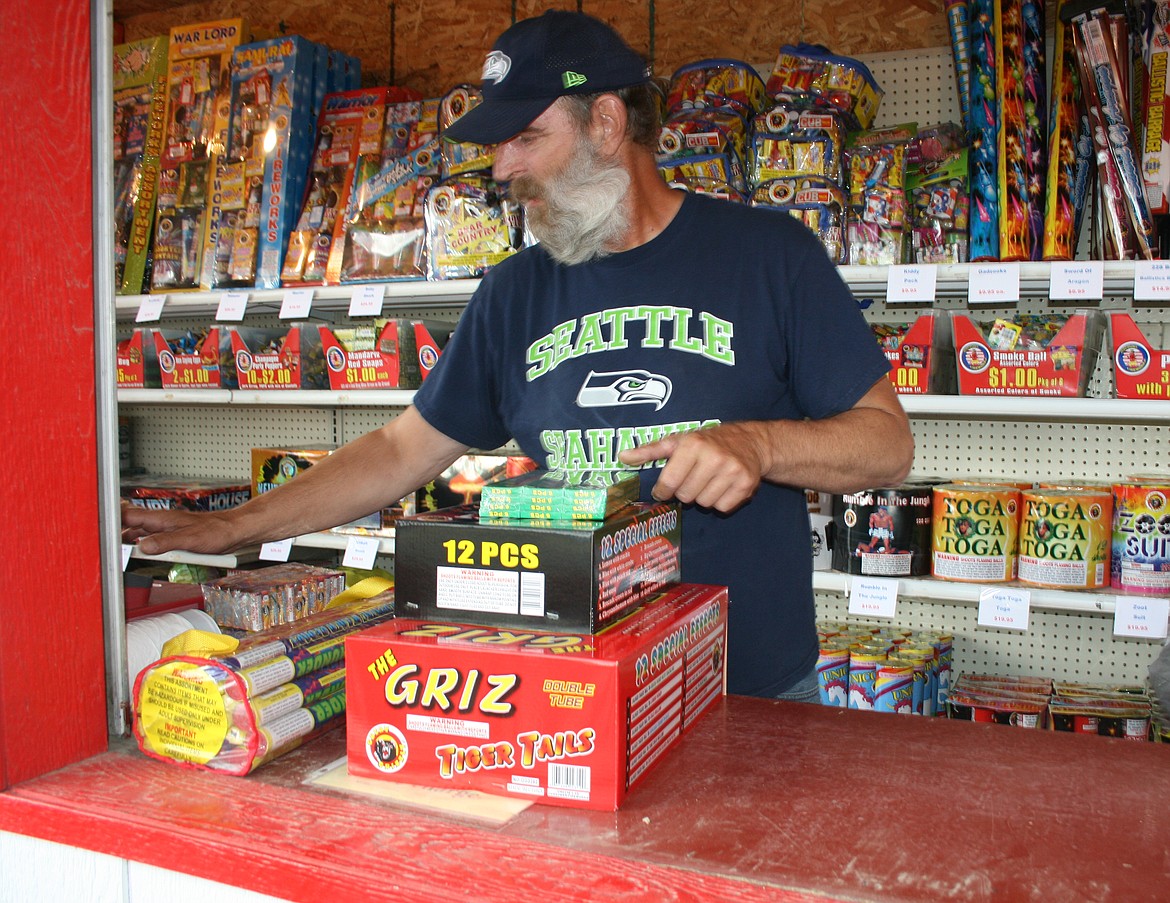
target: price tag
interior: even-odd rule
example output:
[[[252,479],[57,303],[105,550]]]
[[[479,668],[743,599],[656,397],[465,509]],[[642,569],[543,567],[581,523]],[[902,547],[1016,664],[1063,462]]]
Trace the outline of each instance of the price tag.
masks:
[[[937,267],[933,265],[892,265],[888,267],[887,290],[887,303],[913,302],[932,305],[936,298]]]
[[[131,544],[122,543],[121,548],[122,570],[124,573],[131,558],[134,546]]]
[[[356,288],[352,296],[348,312],[350,316],[380,316],[382,312],[385,287],[384,285],[363,285]]]
[[[1170,300],[1170,261],[1135,261],[1134,268],[1134,291],[1133,296],[1135,301],[1149,300],[1160,301]]]
[[[314,292],[313,288],[296,288],[284,292],[279,317],[283,319],[302,319],[310,316]]]
[[[1030,605],[1030,591],[1012,588],[988,588],[981,591],[977,623],[981,626],[1025,631],[1029,628]]]
[[[136,317],[136,322],[156,322],[160,320],[167,295],[152,295],[144,297],[139,307]]]
[[[290,556],[293,543],[293,538],[288,538],[283,540],[271,542],[263,543],[258,554],[258,558],[262,560],[282,562],[287,562]]]
[[[1050,287],[1049,296],[1051,300],[1100,300],[1103,296],[1103,264],[1099,261],[1055,261],[1051,264]]]
[[[1167,637],[1170,618],[1170,598],[1140,598],[1117,596],[1113,632],[1115,636],[1162,639]]]
[[[352,536],[348,541],[342,562],[344,566],[365,569],[373,569],[380,544],[376,537]]]
[[[1014,304],[1020,299],[1019,278],[1019,264],[1011,262],[972,265],[969,275],[968,303],[984,305],[993,304]]]
[[[892,579],[874,577],[854,578],[851,585],[848,614],[894,619],[896,611],[899,581]]]
[[[219,321],[231,321],[238,322],[244,319],[248,298],[248,292],[229,291],[224,293],[220,299],[215,319]]]

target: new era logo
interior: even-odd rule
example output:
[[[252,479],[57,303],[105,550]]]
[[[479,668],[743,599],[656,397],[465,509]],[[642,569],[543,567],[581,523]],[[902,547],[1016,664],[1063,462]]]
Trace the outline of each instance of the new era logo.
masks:
[[[585,75],[570,70],[564,72],[562,75],[563,88],[568,89],[584,84],[588,79]]]

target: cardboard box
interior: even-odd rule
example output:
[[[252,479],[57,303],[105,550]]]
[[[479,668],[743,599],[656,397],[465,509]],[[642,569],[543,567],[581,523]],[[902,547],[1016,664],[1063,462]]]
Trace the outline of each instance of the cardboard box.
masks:
[[[595,637],[583,633],[498,630],[399,618],[346,638],[348,771],[355,776],[501,794],[568,807],[612,811],[678,740],[723,694],[726,653],[726,588],[678,584]]]
[[[118,388],[161,388],[161,377],[157,352],[153,346],[153,339],[148,337],[151,329],[135,328],[129,336],[118,340],[116,348],[116,383]]]
[[[1160,348],[1138,327],[1130,314],[1122,313],[1110,313],[1116,397],[1121,398],[1145,398],[1161,400],[1170,399],[1170,344],[1164,340],[1158,343]],[[1164,327],[1154,326],[1160,331],[1164,334]]]
[[[910,323],[873,323],[872,328],[892,368],[888,375],[891,383],[899,394],[944,394],[953,387],[953,380],[949,379],[949,364],[950,339],[948,321],[931,312],[919,316]]]
[[[159,161],[165,127],[166,89],[168,42],[164,35],[115,46],[113,54],[113,125],[115,286],[118,294],[138,294],[144,291],[145,266],[150,248],[159,173]]]
[[[401,319],[378,319],[371,324],[342,329],[319,326],[329,378],[331,390],[418,388],[434,366],[450,334],[450,329],[439,325]]]
[[[168,476],[141,475],[124,477],[121,482],[120,493],[122,498],[139,507],[158,509],[178,509],[196,511],[221,511],[241,505],[251,497],[250,487],[245,480],[206,480]]]
[[[175,330],[151,329],[151,340],[160,373],[161,387],[165,389],[237,389],[235,366],[226,330],[215,325],[202,330]]]
[[[333,452],[333,446],[309,446],[300,448],[274,447],[260,447],[251,449],[251,495],[254,497],[271,490],[295,477]]]
[[[329,388],[319,330],[314,325],[295,325],[276,329],[227,327],[236,372],[238,388],[242,390],[323,390]]]
[[[1033,349],[1020,346],[1009,348],[998,337],[1009,320],[997,320],[985,329],[966,314],[952,312],[952,324],[957,368],[959,395],[1035,396],[1083,396],[1100,347],[1103,324],[1095,311],[1079,311],[1067,316],[1066,322],[1041,348]]]
[[[601,523],[587,521],[479,520],[477,506],[461,506],[398,520],[396,527],[396,610],[399,616],[527,629],[595,632],[680,578],[679,561],[681,527],[678,505],[637,503]]]

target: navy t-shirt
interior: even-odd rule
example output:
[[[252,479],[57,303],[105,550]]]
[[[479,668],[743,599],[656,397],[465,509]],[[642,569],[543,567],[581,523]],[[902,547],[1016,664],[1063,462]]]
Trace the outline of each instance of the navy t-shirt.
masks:
[[[845,284],[812,232],[787,214],[689,194],[668,227],[646,245],[573,267],[555,263],[539,245],[522,251],[490,270],[469,302],[448,345],[414,400],[419,413],[436,429],[470,447],[492,450],[512,439],[544,468],[578,474],[620,470],[619,451],[673,432],[736,420],[821,419],[851,408],[888,370],[888,363]],[[682,580],[729,586],[728,689],[733,693],[770,696],[787,689],[814,667],[817,654],[811,574],[811,535],[803,489],[763,483],[752,500],[730,515],[688,506],[682,521]],[[659,470],[649,466],[641,477],[646,500]]]

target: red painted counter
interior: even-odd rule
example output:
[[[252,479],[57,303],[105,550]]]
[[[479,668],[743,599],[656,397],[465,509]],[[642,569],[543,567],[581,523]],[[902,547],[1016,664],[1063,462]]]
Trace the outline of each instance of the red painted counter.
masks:
[[[591,813],[537,804],[498,828],[304,784],[305,776],[345,753],[338,730],[240,780],[151,761],[129,744],[0,793],[0,828],[190,873],[294,900],[610,900],[799,901],[827,899],[921,901],[958,900],[1170,900],[1170,746],[731,697],[699,724],[615,813]]]

